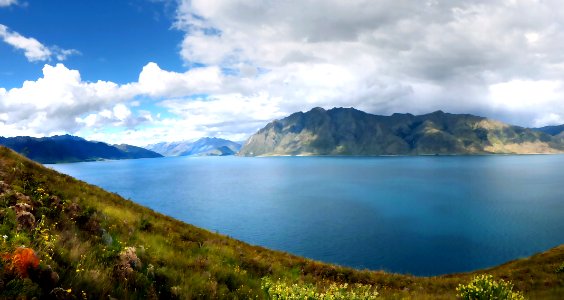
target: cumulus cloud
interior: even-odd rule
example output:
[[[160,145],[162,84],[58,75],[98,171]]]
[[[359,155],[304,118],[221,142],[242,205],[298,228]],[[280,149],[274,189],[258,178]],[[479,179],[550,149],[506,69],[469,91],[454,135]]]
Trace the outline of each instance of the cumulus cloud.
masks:
[[[0,88],[0,111],[5,112],[6,116],[0,121],[0,125],[4,135],[4,129],[10,128],[10,131],[25,132],[34,135],[49,134],[59,132],[73,132],[77,125],[76,118],[88,112],[99,111],[111,107],[117,103],[131,99],[136,93],[134,88],[128,85],[120,86],[112,82],[105,81],[89,82],[83,82],[78,71],[68,69],[62,63],[55,66],[45,65],[43,69],[43,77],[35,81],[25,81],[21,87],[8,90]]]
[[[100,139],[108,142],[117,132],[129,132],[128,139],[139,138],[130,142],[137,145],[142,145],[163,140],[190,139],[210,135],[243,139],[251,132],[273,118],[282,116],[276,105],[280,99],[274,99],[265,94],[253,96],[243,96],[239,93],[217,95],[208,97],[195,95],[210,94],[218,90],[223,83],[229,79],[216,67],[194,69],[181,73],[162,70],[156,63],[149,63],[141,70],[138,81],[120,85],[109,81],[86,82],[82,79],[78,70],[72,70],[61,64],[44,66],[42,77],[34,81],[25,81],[21,87],[7,90],[0,87],[0,130],[3,136],[25,135],[40,136],[64,133],[81,134],[90,138],[99,138],[107,134],[107,138]],[[147,103],[152,106],[158,107],[165,113],[166,117],[142,108]],[[144,134],[138,133],[142,126]],[[114,134],[108,134],[109,128]]]
[[[50,47],[45,46],[36,39],[31,37],[25,37],[18,33],[10,30],[7,26],[0,24],[0,38],[6,43],[18,50],[23,51],[25,56],[30,62],[43,61],[47,61],[54,57],[58,60],[61,61],[65,60],[68,56],[73,55],[80,54],[79,50],[69,49],[62,49],[56,46]]]
[[[153,121],[152,113],[146,111],[142,111],[136,116],[127,105],[123,103],[119,103],[110,109],[104,109],[98,112],[89,114],[83,117],[76,117],[75,120],[77,125],[81,125],[89,129],[98,129],[106,127],[119,127],[132,128],[145,123]]]
[[[217,91],[222,84],[222,79],[221,70],[216,66],[204,68],[198,68],[192,69],[184,73],[172,72],[163,70],[155,63],[151,62],[144,66],[139,76],[138,83],[134,85],[139,89],[140,92],[154,97],[177,97],[200,93],[209,93]]]
[[[60,131],[79,133],[89,138],[140,145],[166,140],[184,140],[209,135],[242,140],[269,121],[300,110],[308,110],[314,107],[353,107],[377,114],[389,114],[397,112],[425,113],[440,109],[455,113],[471,113],[491,117],[522,126],[539,126],[564,122],[564,54],[561,50],[564,39],[564,12],[556,0],[435,1],[357,0],[262,1],[258,0],[179,0],[174,28],[185,33],[178,52],[187,67],[185,72],[164,71],[155,63],[148,63],[142,68],[136,81],[120,85],[109,81],[84,82],[77,70],[70,70],[63,65],[45,66],[42,79],[24,82],[21,88],[0,91],[0,128],[3,133],[34,132],[43,134]],[[31,46],[24,47],[22,42],[16,42],[30,60],[62,59],[75,53],[43,46],[4,27],[0,27],[0,36],[18,36]]]
[[[186,32],[179,53],[188,65],[201,64],[242,71],[242,66],[251,66],[264,71],[249,82],[231,83],[230,92],[236,84],[244,91],[255,93],[268,92],[271,96],[285,99],[279,107],[283,112],[295,109],[308,109],[312,106],[355,106],[373,113],[388,114],[396,111],[418,113],[439,109],[455,112],[468,112],[493,116],[522,125],[534,125],[539,120],[557,120],[552,115],[564,116],[564,102],[555,100],[564,96],[561,90],[546,86],[543,82],[561,85],[564,57],[561,51],[564,34],[564,16],[558,1],[515,0],[483,1],[433,1],[357,0],[351,1],[325,0],[299,1],[217,0],[186,0],[180,2],[175,27]],[[500,92],[510,86],[522,90],[532,88],[527,94]]]

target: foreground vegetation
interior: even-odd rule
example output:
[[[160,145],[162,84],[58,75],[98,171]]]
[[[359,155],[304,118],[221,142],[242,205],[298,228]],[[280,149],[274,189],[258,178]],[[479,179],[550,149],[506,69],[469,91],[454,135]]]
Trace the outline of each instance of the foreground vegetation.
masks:
[[[513,287],[512,283],[501,280],[499,282],[494,280],[492,275],[478,275],[468,285],[459,285],[457,289],[461,298],[469,300],[490,299],[524,300],[523,294],[517,291],[513,291]]]
[[[564,245],[525,259],[510,262],[492,269],[470,273],[430,277],[419,277],[374,271],[361,271],[322,263],[251,245],[183,223],[145,208],[121,197],[54,171],[24,158],[6,148],[0,147],[0,298],[33,297],[60,299],[103,299],[114,298],[169,299],[218,298],[241,299],[289,298],[308,299],[326,298],[341,299],[369,299],[377,297],[387,299],[415,298],[420,299],[449,299],[462,295],[462,287],[471,285],[476,275],[488,273],[500,280],[494,286],[492,278],[488,277],[494,287],[511,282],[513,291],[528,298],[564,299]],[[163,201],[173,201],[163,196]]]

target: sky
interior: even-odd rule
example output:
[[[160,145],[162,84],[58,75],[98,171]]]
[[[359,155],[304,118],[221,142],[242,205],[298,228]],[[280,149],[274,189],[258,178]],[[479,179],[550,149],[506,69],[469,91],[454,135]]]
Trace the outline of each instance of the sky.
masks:
[[[178,141],[210,136],[242,141],[272,120],[315,107],[353,107],[373,114],[388,115],[398,112],[420,114],[441,110],[453,113],[471,113],[526,127],[564,124],[564,13],[558,0],[418,1],[388,0],[108,0],[86,1],[47,0],[0,0],[0,136],[73,134],[92,140],[141,146],[164,141]]]

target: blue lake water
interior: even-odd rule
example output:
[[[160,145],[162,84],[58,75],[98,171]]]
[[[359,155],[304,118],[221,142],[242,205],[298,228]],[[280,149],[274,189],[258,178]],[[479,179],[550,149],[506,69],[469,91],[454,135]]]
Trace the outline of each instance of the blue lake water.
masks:
[[[340,265],[419,275],[432,275],[468,271],[493,266],[514,259],[530,255],[564,243],[564,155],[532,155],[525,156],[355,157],[282,157],[260,158],[222,157],[183,157],[60,164],[49,167],[117,193],[138,203],[186,222],[254,244]]]

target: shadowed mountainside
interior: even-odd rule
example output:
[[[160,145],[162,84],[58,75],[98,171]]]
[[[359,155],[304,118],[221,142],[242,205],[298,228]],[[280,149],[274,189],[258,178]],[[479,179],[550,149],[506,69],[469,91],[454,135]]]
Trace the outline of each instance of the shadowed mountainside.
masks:
[[[394,114],[390,116],[373,115],[351,108],[335,108],[328,110],[321,108],[315,108],[307,112],[295,113],[281,120],[275,120],[251,136],[239,152],[243,156],[278,155],[398,155],[501,154],[510,153],[521,154],[544,153],[564,153],[564,141],[545,133],[468,114],[451,114],[440,111],[428,114],[416,116],[409,114]]]
[[[114,146],[101,142],[88,141],[79,137],[68,135],[63,135],[51,137],[37,138],[24,136],[9,138],[0,137],[0,144],[16,151],[33,160],[43,163],[58,163],[69,162],[92,161],[106,159],[125,159],[150,158],[163,157],[159,154],[139,147],[123,144]]]
[[[548,126],[537,128],[533,128],[534,130],[546,133],[553,136],[557,136],[564,137],[564,124],[560,125]]]

